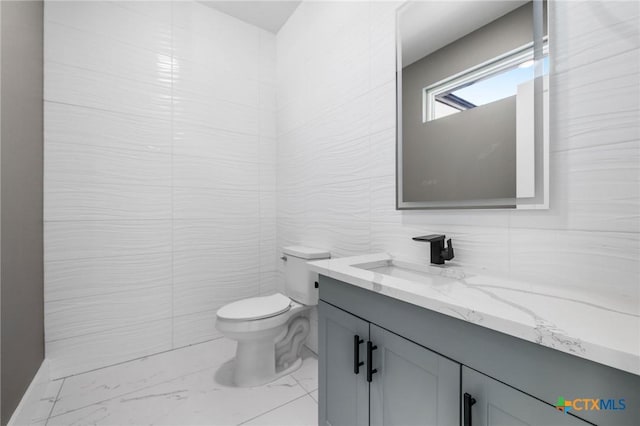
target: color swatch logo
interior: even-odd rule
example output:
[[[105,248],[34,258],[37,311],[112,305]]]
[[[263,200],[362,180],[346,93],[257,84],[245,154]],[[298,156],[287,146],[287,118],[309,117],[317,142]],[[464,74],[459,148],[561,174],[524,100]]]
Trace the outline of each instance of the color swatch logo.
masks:
[[[612,410],[625,410],[626,406],[624,399],[610,399],[578,398],[570,400],[566,400],[563,396],[559,396],[555,405],[558,410],[566,413],[573,410],[576,411],[589,411]]]

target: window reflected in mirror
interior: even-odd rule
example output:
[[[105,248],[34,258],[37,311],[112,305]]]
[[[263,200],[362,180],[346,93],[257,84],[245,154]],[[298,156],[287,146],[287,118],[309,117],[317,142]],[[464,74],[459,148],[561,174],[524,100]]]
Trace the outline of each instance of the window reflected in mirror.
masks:
[[[423,121],[430,121],[494,102],[499,100],[518,95],[518,91],[522,92],[526,84],[531,82],[535,77],[534,67],[535,63],[532,44],[528,44],[513,52],[491,60],[487,63],[463,72],[461,76],[448,78],[424,89]],[[542,74],[547,76],[549,63],[548,54],[548,46],[545,39],[544,50],[542,60]]]

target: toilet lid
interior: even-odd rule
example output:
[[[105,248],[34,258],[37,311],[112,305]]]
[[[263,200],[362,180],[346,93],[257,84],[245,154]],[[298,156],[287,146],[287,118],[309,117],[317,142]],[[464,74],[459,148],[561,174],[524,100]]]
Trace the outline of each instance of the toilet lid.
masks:
[[[217,315],[220,318],[230,320],[254,320],[272,317],[287,311],[290,309],[291,300],[287,297],[277,292],[276,294],[269,296],[249,298],[234,302],[224,306],[218,310]]]

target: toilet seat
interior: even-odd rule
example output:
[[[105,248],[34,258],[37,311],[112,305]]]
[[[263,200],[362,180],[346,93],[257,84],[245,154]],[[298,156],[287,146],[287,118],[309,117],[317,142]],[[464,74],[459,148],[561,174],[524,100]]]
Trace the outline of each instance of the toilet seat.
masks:
[[[217,317],[224,320],[235,321],[243,321],[258,320],[277,316],[290,310],[291,308],[291,299],[277,292],[276,294],[268,296],[248,298],[234,302],[222,307],[217,313]]]

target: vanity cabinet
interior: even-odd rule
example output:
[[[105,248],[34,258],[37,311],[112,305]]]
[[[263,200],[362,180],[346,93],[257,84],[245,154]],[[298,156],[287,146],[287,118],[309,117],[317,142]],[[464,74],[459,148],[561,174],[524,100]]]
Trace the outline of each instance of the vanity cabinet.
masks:
[[[373,324],[370,324],[370,342],[378,348],[371,353],[372,368],[378,371],[371,377],[370,388],[370,424],[378,426],[413,425],[459,425],[459,402],[460,364],[452,361],[425,348]]]
[[[369,336],[369,323],[354,316],[320,301],[318,306],[319,316],[319,370],[323,375],[319,378],[322,395],[319,399],[320,425],[343,425],[364,426],[369,425],[369,385],[365,378],[365,361],[361,361],[365,355],[363,349]]]
[[[459,407],[460,365],[404,338],[321,301],[319,305],[320,395],[320,425],[455,425],[459,424]]]
[[[319,328],[319,424],[336,426],[367,425],[507,426],[571,426],[600,425],[623,426],[640,424],[637,410],[584,410],[567,414],[554,408],[558,398],[625,398],[628,408],[638,400],[640,378],[618,370],[510,336],[327,277],[320,275]]]
[[[465,366],[462,366],[462,379],[461,390],[463,401],[461,412],[464,421],[463,425],[484,426],[529,426],[538,425],[561,426],[587,426],[587,423],[573,416],[561,413],[553,407],[538,400],[528,395]]]

